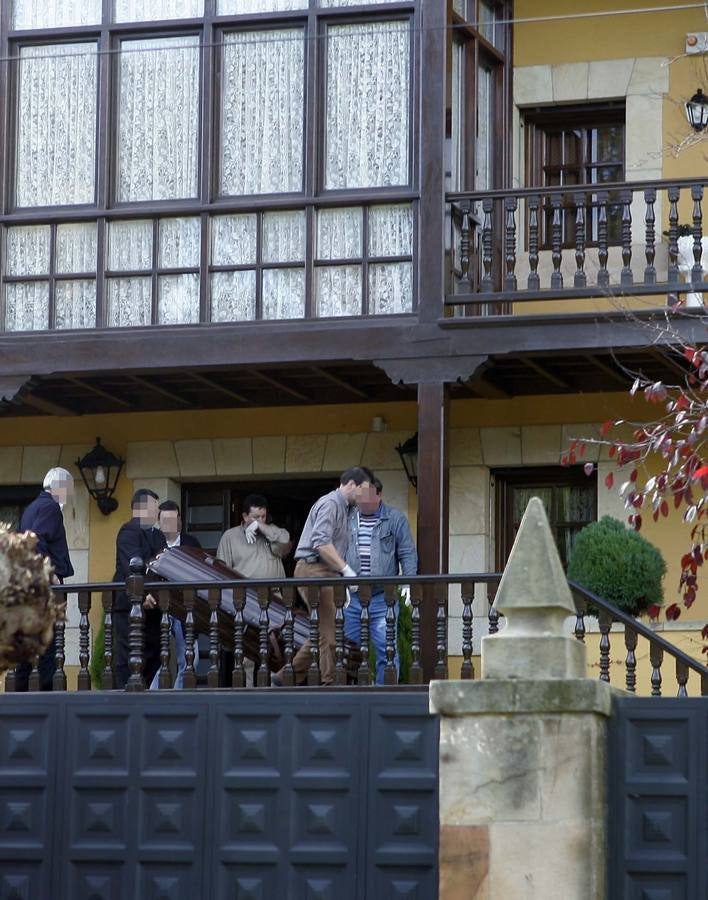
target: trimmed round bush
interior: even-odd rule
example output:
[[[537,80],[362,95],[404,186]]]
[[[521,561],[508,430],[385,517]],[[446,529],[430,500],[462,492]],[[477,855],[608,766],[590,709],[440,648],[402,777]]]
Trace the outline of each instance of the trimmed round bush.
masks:
[[[634,617],[644,613],[650,605],[661,605],[663,598],[662,580],[666,570],[666,564],[659,550],[637,532],[628,528],[621,522],[609,516],[605,516],[597,522],[589,524],[578,534],[568,565],[567,575],[569,580],[574,581]],[[597,611],[589,606],[588,612],[597,616]]]

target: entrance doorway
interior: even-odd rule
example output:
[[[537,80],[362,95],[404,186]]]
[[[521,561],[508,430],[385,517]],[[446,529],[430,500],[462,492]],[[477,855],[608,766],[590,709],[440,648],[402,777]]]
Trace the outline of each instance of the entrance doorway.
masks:
[[[288,530],[294,547],[284,561],[286,576],[291,577],[295,568],[294,552],[311,506],[321,496],[338,486],[336,475],[329,478],[268,479],[222,483],[195,483],[182,485],[182,509],[185,530],[197,537],[205,550],[215,554],[221,536],[227,529],[240,524],[243,500],[250,494],[257,493],[267,497],[270,518],[275,524]]]

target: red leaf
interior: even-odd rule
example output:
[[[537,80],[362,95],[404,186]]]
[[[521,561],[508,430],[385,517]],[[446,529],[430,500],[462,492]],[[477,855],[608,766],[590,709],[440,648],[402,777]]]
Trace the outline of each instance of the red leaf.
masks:
[[[660,607],[655,604],[651,604],[647,609],[648,616],[652,619],[657,619],[660,613]],[[708,629],[708,626],[705,627]]]
[[[585,454],[586,448],[586,445],[583,443],[582,442],[579,446],[578,451],[579,449],[579,454],[582,458]]]
[[[680,609],[676,603],[672,603],[669,607],[666,608],[665,613],[666,619],[670,621],[674,621],[679,618],[681,613]]]
[[[693,604],[696,598],[696,591],[691,587],[684,595],[683,601],[686,608],[690,608]]]
[[[660,507],[660,512],[663,517],[668,517],[669,513],[669,506],[667,501],[663,500]]]
[[[600,432],[602,436],[606,436],[613,425],[613,421],[609,420],[603,423],[600,428]]]
[[[612,489],[614,482],[614,476],[612,472],[609,472],[605,478],[605,485],[607,489]]]
[[[702,478],[708,476],[708,465],[704,465],[695,471],[692,476],[693,480],[697,480]]]
[[[560,460],[560,465],[563,467],[567,467],[569,464],[567,455],[563,455]]]
[[[689,400],[685,394],[680,394],[676,402],[676,410],[684,410],[689,408],[690,404]]]
[[[630,481],[635,482],[637,481],[638,474],[638,470],[636,468],[634,469],[633,469],[629,476],[630,480]]]

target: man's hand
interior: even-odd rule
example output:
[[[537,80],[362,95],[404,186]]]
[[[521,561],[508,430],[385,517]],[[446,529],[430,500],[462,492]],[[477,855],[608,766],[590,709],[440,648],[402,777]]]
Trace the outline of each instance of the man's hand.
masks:
[[[351,578],[356,577],[357,573],[347,564],[340,570],[341,576],[347,578]],[[347,588],[348,592],[358,593],[358,585],[348,585]]]
[[[259,529],[260,524],[258,520],[254,520],[246,527],[245,531],[245,535],[247,543],[252,544],[256,543],[256,535]]]
[[[155,598],[151,594],[147,594],[143,602],[143,607],[147,610],[151,610],[157,608],[157,602]]]
[[[57,585],[61,584],[61,580],[59,578],[56,574],[52,574],[51,578],[51,582],[53,585]]]

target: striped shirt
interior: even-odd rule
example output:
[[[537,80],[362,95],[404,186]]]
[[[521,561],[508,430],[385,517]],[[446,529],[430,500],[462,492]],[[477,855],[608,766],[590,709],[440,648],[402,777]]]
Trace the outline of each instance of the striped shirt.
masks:
[[[358,519],[358,532],[357,539],[360,565],[358,574],[365,576],[371,575],[371,546],[373,529],[380,517],[380,511],[378,510],[373,515],[365,515],[359,512]]]

